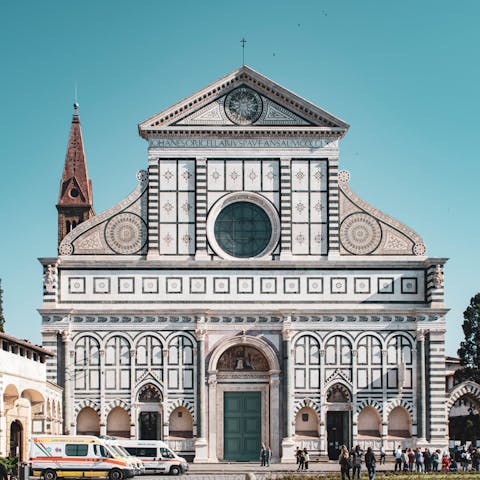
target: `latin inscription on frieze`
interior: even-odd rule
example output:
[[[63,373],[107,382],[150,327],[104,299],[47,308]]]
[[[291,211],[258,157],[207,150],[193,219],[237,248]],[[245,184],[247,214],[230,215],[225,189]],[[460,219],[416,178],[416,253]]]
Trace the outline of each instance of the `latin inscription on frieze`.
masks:
[[[159,138],[150,139],[149,144],[150,148],[208,148],[269,148],[300,148],[319,149],[331,144],[334,146],[336,141],[328,139],[235,139],[214,139],[196,138],[175,139],[167,138],[165,139]]]

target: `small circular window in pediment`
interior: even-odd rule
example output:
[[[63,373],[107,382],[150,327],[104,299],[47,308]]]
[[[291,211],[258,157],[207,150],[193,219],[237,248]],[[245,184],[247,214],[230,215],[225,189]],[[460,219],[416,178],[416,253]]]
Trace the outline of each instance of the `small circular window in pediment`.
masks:
[[[261,115],[263,108],[263,104],[260,95],[250,88],[241,87],[234,90],[227,95],[225,101],[225,112],[228,118],[234,123],[238,125],[249,125],[255,122]]]
[[[72,188],[70,191],[70,196],[73,198],[77,198],[79,195],[79,190],[76,188]]]

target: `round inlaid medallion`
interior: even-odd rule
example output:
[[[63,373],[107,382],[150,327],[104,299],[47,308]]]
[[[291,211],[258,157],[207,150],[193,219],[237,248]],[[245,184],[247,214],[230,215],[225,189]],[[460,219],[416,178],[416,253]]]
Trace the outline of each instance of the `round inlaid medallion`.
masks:
[[[142,218],[135,214],[129,212],[125,212],[118,215],[109,220],[105,229],[105,238],[108,245],[113,251],[119,254],[131,255],[139,252],[145,245],[147,237],[147,227]]]
[[[371,253],[379,246],[382,235],[382,231],[379,223],[371,216],[365,213],[353,213],[344,219],[340,227],[340,239],[343,247],[350,253],[356,255],[365,255]]]
[[[240,125],[249,125],[255,122],[261,115],[263,107],[262,100],[259,94],[249,88],[241,87],[234,90],[227,95],[225,101],[225,112],[228,118],[234,123]]]

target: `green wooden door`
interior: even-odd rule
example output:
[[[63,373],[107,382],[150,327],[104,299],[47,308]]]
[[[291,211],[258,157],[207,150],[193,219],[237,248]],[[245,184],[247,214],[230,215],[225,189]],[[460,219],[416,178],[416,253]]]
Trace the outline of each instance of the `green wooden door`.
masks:
[[[236,461],[258,461],[261,444],[261,392],[224,392],[224,459]]]

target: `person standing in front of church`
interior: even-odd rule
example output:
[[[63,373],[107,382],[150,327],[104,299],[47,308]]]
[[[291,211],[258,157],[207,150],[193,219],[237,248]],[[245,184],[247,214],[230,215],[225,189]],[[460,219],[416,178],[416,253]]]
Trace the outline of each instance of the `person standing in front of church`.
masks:
[[[267,450],[264,444],[263,443],[261,447],[260,454],[261,466],[266,466],[267,464]]]

